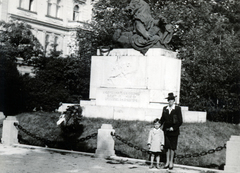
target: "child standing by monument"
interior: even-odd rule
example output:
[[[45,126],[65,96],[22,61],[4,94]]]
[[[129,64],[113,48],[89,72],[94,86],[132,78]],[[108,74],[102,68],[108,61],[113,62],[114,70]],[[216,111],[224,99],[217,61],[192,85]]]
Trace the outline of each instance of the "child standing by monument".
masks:
[[[157,164],[156,167],[158,169],[160,168],[159,164],[160,160],[160,153],[162,152],[164,144],[164,133],[160,127],[160,119],[156,118],[153,122],[154,126],[155,127],[151,129],[149,133],[148,142],[149,151],[151,151],[151,164],[149,168],[151,169],[155,166],[153,166],[154,157],[156,157]]]

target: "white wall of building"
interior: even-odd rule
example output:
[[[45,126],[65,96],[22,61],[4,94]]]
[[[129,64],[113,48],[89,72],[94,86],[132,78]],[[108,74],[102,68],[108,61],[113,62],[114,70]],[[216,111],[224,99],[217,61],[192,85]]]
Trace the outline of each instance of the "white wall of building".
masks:
[[[11,20],[18,20],[30,24],[33,28],[33,33],[38,39],[42,45],[46,50],[50,50],[48,45],[55,42],[58,43],[57,50],[62,50],[64,56],[72,53],[73,51],[69,44],[73,42],[74,38],[73,38],[76,28],[91,20],[92,14],[92,0],[0,0],[0,20],[3,20],[7,22]]]

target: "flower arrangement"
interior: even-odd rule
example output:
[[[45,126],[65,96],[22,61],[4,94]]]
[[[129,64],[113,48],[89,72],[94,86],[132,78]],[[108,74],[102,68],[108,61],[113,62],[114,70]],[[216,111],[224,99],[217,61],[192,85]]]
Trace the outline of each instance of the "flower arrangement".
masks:
[[[62,136],[66,146],[65,145],[66,149],[76,149],[77,140],[81,135],[83,131],[83,125],[81,124],[82,116],[82,109],[80,105],[72,105],[74,106],[69,106],[66,110],[59,118],[57,125],[60,126],[61,130],[61,136]]]
[[[66,126],[70,126],[76,124],[74,125],[79,124],[80,124],[80,122],[82,118],[82,107],[81,109],[80,105],[72,105],[74,106],[69,106],[64,113],[60,116],[58,122],[57,120],[57,125]]]

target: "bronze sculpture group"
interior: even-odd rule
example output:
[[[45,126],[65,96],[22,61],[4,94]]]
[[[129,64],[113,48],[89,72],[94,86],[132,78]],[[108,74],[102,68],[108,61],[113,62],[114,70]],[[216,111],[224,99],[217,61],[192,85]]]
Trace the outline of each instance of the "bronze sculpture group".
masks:
[[[158,19],[154,19],[151,15],[150,6],[143,0],[131,0],[130,4],[127,6],[125,10],[131,14],[133,18],[133,31],[127,32],[123,32],[119,29],[115,32],[113,37],[116,42],[120,45],[125,48],[127,47],[131,47],[139,51],[143,54],[147,52],[149,48],[163,48],[168,49],[168,45],[167,44],[171,41],[173,33],[173,27],[172,25],[167,23],[167,19],[166,18],[162,16],[158,16]]]

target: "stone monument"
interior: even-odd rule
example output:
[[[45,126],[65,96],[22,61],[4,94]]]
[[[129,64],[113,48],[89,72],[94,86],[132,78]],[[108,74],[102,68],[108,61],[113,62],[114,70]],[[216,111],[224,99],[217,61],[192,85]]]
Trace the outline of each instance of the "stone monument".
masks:
[[[139,120],[151,121],[155,118],[159,118],[162,112],[162,108],[167,104],[166,96],[171,92],[178,96],[175,103],[179,103],[180,93],[181,69],[181,60],[177,59],[177,53],[167,49],[169,48],[168,44],[171,40],[173,32],[173,26],[167,23],[167,19],[159,15],[157,20],[152,18],[149,5],[143,0],[131,0],[130,4],[126,7],[125,11],[132,15],[133,21],[133,31],[125,32],[117,29],[113,37],[120,48],[105,50],[99,49],[97,56],[92,56],[91,67],[90,96],[90,101],[80,101],[83,108],[83,116],[90,117],[99,117],[112,119]],[[183,117],[183,122],[202,122],[206,121],[206,112],[190,112],[187,107],[182,107]]]
[[[180,91],[181,69],[181,60],[176,58],[177,53],[175,52],[160,48],[152,48],[147,51],[145,55],[134,49],[114,49],[109,52],[108,56],[92,56],[90,90],[90,101],[86,101],[82,100],[80,104],[83,108],[83,116],[90,117],[99,117],[111,119],[134,120],[152,121],[155,118],[160,118],[162,111],[162,109],[167,103],[166,97],[170,91],[179,97],[176,98],[176,103],[179,103]],[[202,122],[206,121],[206,113],[202,112],[188,111],[188,107],[182,107],[183,118],[184,122]]]

